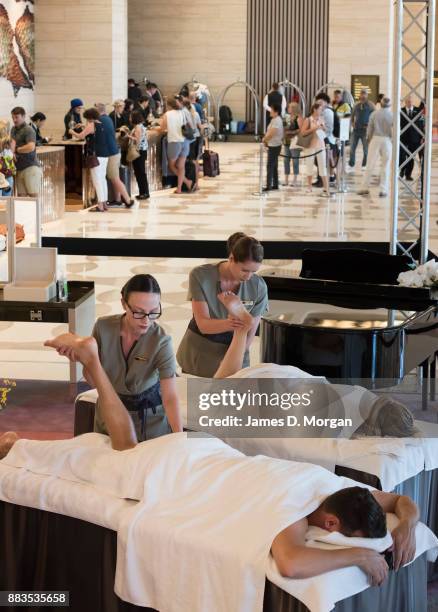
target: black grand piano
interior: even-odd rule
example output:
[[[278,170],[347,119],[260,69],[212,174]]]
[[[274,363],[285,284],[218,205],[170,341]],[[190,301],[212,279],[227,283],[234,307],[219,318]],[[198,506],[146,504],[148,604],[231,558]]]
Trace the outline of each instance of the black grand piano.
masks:
[[[422,367],[424,382],[430,377],[431,399],[435,394],[435,363],[438,350],[438,294],[428,288],[409,288],[387,283],[358,282],[351,280],[337,280],[272,275],[263,276],[268,286],[270,312],[261,320],[261,361],[293,365],[313,374],[327,377],[331,380],[377,388],[392,386],[399,383],[403,377],[418,366]],[[423,383],[423,409],[427,404],[427,386]],[[306,275],[305,253],[301,275]]]

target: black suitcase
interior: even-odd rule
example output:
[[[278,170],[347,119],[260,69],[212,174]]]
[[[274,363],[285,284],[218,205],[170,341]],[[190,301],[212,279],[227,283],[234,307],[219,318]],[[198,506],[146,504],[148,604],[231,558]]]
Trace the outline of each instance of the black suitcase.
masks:
[[[121,165],[119,169],[119,176],[127,191],[130,197],[131,195],[131,187],[132,173],[130,167],[128,166]],[[107,178],[108,192],[108,201],[112,202],[116,201],[115,198],[113,186],[111,181]]]
[[[205,150],[202,156],[203,164],[203,172],[204,176],[215,177],[220,174],[219,159],[218,154],[210,150]]]

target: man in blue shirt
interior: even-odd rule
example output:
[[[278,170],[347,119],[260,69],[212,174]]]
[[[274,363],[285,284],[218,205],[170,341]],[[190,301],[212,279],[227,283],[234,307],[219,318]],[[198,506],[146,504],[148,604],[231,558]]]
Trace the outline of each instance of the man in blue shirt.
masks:
[[[366,89],[362,89],[360,95],[359,100],[355,105],[352,112],[352,125],[353,127],[350,151],[349,167],[354,168],[356,159],[355,158],[357,145],[361,140],[363,149],[362,169],[366,166],[367,161],[368,149],[367,131],[370,115],[375,110],[375,106],[368,98],[368,92]]]

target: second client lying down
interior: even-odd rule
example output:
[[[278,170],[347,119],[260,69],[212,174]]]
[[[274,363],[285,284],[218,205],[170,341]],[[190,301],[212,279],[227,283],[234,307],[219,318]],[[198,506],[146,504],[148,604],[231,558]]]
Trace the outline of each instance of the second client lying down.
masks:
[[[417,507],[409,498],[356,486],[354,482],[334,475],[320,467],[293,463],[261,456],[256,458],[247,457],[212,438],[188,439],[185,433],[170,434],[159,439],[138,444],[130,416],[112,386],[100,362],[96,341],[92,338],[80,338],[71,334],[64,334],[45,344],[68,354],[70,359],[79,360],[91,375],[98,391],[101,408],[109,433],[108,444],[98,443],[93,453],[94,462],[101,456],[104,466],[106,454],[118,451],[145,448],[169,449],[157,452],[154,460],[170,461],[173,448],[185,458],[194,474],[204,466],[196,460],[196,453],[208,453],[210,444],[213,458],[232,454],[233,470],[224,463],[223,476],[233,490],[257,491],[258,504],[262,506],[264,497],[268,498],[274,481],[282,490],[275,495],[279,505],[266,513],[263,531],[269,534],[271,553],[282,575],[297,578],[311,577],[334,569],[357,565],[367,574],[372,585],[380,585],[388,574],[388,565],[384,557],[375,550],[363,547],[354,547],[333,551],[308,548],[305,544],[305,536],[308,526],[315,526],[330,532],[338,532],[348,537],[381,538],[386,535],[385,512],[394,513],[400,521],[392,533],[395,570],[411,561],[415,553],[415,528],[419,515]],[[45,442],[21,440],[11,431],[0,437],[0,457],[7,464],[36,471],[46,468],[47,449],[59,457],[64,467],[69,466],[68,453],[83,443],[85,448],[90,445],[90,436],[95,436],[97,441],[103,439],[101,434],[88,434],[72,440]],[[226,376],[237,369],[235,360],[244,334],[238,330],[228,352],[218,370],[217,376]],[[275,476],[298,468],[310,472],[304,483],[289,484]],[[124,482],[124,495],[139,500],[139,492],[129,492],[129,482]],[[263,477],[269,471],[270,477],[267,490],[263,491]],[[213,498],[217,494],[212,482],[209,493]],[[237,499],[234,513],[239,516],[240,507]],[[149,467],[144,472],[145,483],[150,476]],[[217,507],[221,506],[222,496],[218,494]],[[315,487],[312,480],[322,483]],[[159,499],[160,490],[154,492]],[[166,495],[170,495],[166,486]]]

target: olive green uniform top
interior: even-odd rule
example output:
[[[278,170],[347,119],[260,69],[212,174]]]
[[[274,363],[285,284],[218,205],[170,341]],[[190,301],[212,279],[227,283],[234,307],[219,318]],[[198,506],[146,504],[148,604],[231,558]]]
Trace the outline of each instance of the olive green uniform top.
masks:
[[[124,315],[113,315],[99,318],[96,322],[92,334],[97,341],[101,363],[116,392],[123,401],[128,396],[128,400],[144,393],[163,379],[171,378],[176,375],[176,362],[171,338],[165,332],[155,321],[145,334],[141,335],[133,345],[126,358],[123,352],[121,333],[121,324]],[[147,414],[147,438],[157,437],[151,427],[160,427],[161,435],[170,431],[161,403],[154,416]],[[95,430],[107,434],[105,425],[100,417],[97,404],[96,411]],[[158,424],[157,413],[162,422]],[[138,425],[133,418],[136,429]],[[150,422],[150,416],[154,423]]]
[[[202,377],[213,377],[225,354],[232,339],[232,332],[228,332],[216,334],[203,334],[199,329],[193,317],[177,351],[177,360],[183,372]],[[228,312],[217,296],[221,291],[220,285],[219,264],[206,264],[196,267],[190,272],[189,281],[189,287],[187,299],[207,303],[210,318],[222,320],[228,318]],[[236,293],[250,314],[255,318],[261,316],[267,311],[268,303],[267,287],[265,281],[259,276],[254,274],[248,281],[241,282]],[[242,368],[249,366],[249,354],[246,350]]]

